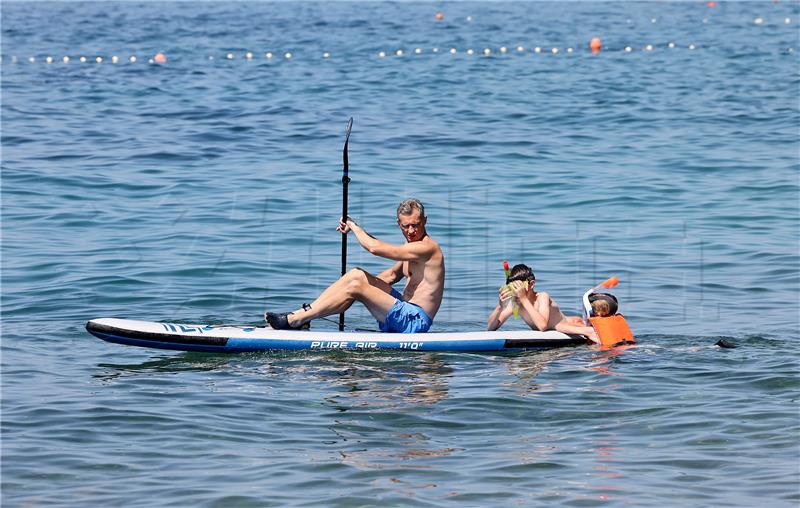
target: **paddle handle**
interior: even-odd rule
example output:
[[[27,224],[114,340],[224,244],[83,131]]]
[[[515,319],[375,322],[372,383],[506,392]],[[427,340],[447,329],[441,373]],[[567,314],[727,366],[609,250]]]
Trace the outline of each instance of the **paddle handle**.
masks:
[[[343,191],[342,214],[342,219],[346,224],[348,216],[348,185],[350,181],[349,174],[348,145],[353,122],[352,116],[347,123],[346,132],[346,137],[343,149],[343,174],[342,179]],[[347,270],[347,234],[342,234],[341,262],[341,275],[344,276]],[[339,316],[339,320],[338,327],[339,331],[344,331],[345,314],[343,311]]]
[[[346,222],[348,215],[348,185],[350,180],[348,176],[344,175],[342,179],[343,189],[343,196],[342,213],[343,221]],[[347,234],[342,234],[341,259],[341,275],[344,276],[347,270]],[[345,315],[343,311],[339,316],[339,332],[344,330]]]

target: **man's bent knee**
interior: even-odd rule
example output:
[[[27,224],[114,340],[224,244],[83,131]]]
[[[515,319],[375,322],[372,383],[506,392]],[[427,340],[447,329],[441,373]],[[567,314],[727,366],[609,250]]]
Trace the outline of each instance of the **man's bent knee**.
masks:
[[[363,291],[364,286],[367,284],[367,280],[365,276],[363,277],[358,277],[356,276],[348,280],[345,290],[349,298],[357,298]]]
[[[363,268],[357,267],[349,270],[346,275],[347,278],[353,280],[353,279],[367,281],[367,273]]]

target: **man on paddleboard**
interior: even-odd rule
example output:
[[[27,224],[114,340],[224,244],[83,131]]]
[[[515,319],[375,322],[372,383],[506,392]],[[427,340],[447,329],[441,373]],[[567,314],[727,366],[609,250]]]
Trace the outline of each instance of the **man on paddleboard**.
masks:
[[[401,202],[397,209],[397,222],[406,240],[403,245],[395,245],[379,240],[368,233],[349,217],[340,221],[337,231],[343,234],[353,233],[361,246],[372,254],[396,261],[394,265],[375,277],[361,268],[352,269],[329,287],[311,304],[289,313],[265,313],[266,320],[274,329],[300,329],[311,320],[344,312],[356,301],[363,303],[378,322],[381,331],[395,333],[419,333],[428,331],[440,306],[444,290],[445,268],[443,254],[439,245],[427,233],[424,206],[418,199],[410,198]],[[405,277],[406,285],[402,294],[391,286]]]

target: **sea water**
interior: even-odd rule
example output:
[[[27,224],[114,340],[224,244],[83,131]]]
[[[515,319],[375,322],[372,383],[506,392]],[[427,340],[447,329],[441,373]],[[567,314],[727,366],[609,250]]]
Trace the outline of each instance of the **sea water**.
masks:
[[[493,3],[2,2],[2,503],[8,506],[796,506],[800,501],[799,315],[800,3],[786,2]],[[403,242],[393,214],[399,201],[411,195],[425,202],[429,233],[446,253],[447,289],[432,331],[482,330],[503,281],[502,259],[533,266],[539,291],[548,291],[568,315],[578,313],[580,293],[613,274],[622,281],[615,291],[640,345],[602,352],[592,347],[500,354],[351,353],[347,352],[206,355],[133,348],[105,343],[84,332],[87,319],[112,316],[171,322],[259,324],[264,310],[289,311],[311,300],[340,274],[341,149],[351,115],[349,212],[367,231],[386,242]],[[347,265],[379,273],[391,262],[368,255],[351,236]],[[375,323],[359,304],[347,313],[348,326],[371,328]],[[601,37],[604,50],[595,56],[587,49],[591,37]],[[727,350],[713,345],[722,337],[739,347]],[[335,329],[332,323],[314,322],[314,329]],[[161,51],[167,62],[149,63]],[[523,330],[521,319],[505,326]]]

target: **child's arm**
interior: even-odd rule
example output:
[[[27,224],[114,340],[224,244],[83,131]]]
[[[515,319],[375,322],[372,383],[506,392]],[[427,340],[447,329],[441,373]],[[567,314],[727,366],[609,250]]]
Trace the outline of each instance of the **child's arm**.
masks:
[[[537,330],[543,331],[547,330],[550,316],[550,299],[548,293],[538,293],[536,305],[530,302],[529,298],[519,298],[520,303],[525,312],[522,313],[523,318],[530,327]]]
[[[492,331],[499,329],[502,325],[511,315],[513,311],[513,305],[506,305],[507,300],[513,297],[506,287],[505,285],[499,289],[499,300],[497,305],[488,318],[487,330]]]

